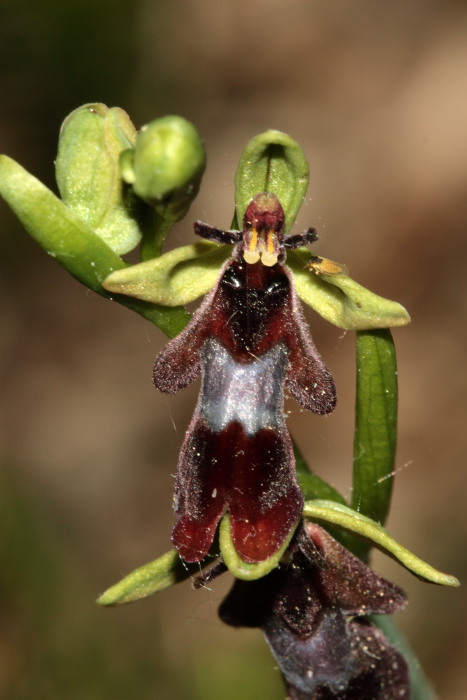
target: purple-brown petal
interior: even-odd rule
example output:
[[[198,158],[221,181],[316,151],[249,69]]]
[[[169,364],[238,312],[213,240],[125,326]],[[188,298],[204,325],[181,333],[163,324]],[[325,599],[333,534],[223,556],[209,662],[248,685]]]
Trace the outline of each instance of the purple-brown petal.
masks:
[[[349,624],[350,649],[341,642],[333,641],[330,648],[326,646],[317,650],[317,643],[307,641],[289,648],[286,662],[279,660],[277,649],[273,650],[284,674],[288,692],[288,700],[410,700],[411,686],[408,665],[404,658],[386,639],[381,630],[367,623],[355,621]],[[343,658],[338,658],[339,651],[344,653]],[[350,668],[354,668],[354,673],[349,675]]]
[[[340,544],[320,526],[309,521],[305,524],[300,536],[300,546],[302,550],[309,559],[316,564],[321,588],[331,604],[338,604],[340,608],[348,614],[364,615],[369,614],[392,614],[402,609],[406,603],[406,595],[400,588],[376,574],[357,557]]]

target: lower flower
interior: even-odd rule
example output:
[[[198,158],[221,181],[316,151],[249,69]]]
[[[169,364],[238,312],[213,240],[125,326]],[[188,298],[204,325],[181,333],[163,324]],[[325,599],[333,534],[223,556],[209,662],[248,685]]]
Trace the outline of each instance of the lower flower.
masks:
[[[263,578],[252,582],[237,580],[219,610],[220,618],[229,625],[262,628],[284,677],[290,700],[409,700],[411,688],[407,663],[401,653],[392,646],[381,631],[365,617],[371,614],[392,614],[403,608],[407,597],[399,588],[379,576],[337,542],[322,527],[307,521],[298,533],[288,551],[289,560]]]

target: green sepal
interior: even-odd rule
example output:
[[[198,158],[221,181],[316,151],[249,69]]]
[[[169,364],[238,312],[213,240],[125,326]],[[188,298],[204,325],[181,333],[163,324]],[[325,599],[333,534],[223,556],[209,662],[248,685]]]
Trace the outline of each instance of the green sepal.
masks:
[[[306,518],[336,525],[371,541],[373,545],[395,559],[417,577],[429,582],[441,585],[456,587],[461,584],[456,577],[438,571],[394,540],[382,526],[369,518],[345,505],[325,500],[306,501],[302,515]]]
[[[220,267],[231,255],[231,247],[207,241],[202,241],[191,245],[177,248],[157,258],[115,272],[106,279],[103,286],[109,291],[132,296],[150,302],[170,306],[185,305],[205,294],[213,287],[219,277]]]
[[[105,606],[119,605],[129,603],[150,596],[186,579],[197,573],[212,560],[207,558],[203,563],[189,564],[181,559],[176,549],[166,553],[157,559],[138,568],[101,594],[96,602],[100,605]]]
[[[137,198],[129,187],[124,186],[120,174],[119,158],[121,153],[133,145],[136,137],[136,130],[128,115],[121,108],[110,108],[100,103],[83,105],[72,112],[64,121],[61,128],[56,163],[56,179],[63,202],[119,255],[129,252],[139,244],[142,234],[139,222],[141,211],[146,206]]]
[[[271,557],[263,561],[255,563],[251,563],[247,562],[241,558],[236,549],[233,540],[231,530],[231,521],[228,513],[222,518],[219,529],[219,541],[221,553],[225,564],[233,575],[237,578],[248,581],[259,579],[271,572],[273,569],[277,567],[287,548],[298,525],[298,521],[288,536],[281,548]]]
[[[138,264],[115,273],[105,281],[104,285],[107,290],[136,297],[154,303],[170,306],[187,304],[210,291],[219,277],[221,265],[231,256],[232,247],[206,241],[178,248],[155,259]],[[301,299],[327,320],[339,327],[354,330],[403,325],[410,323],[410,318],[404,308],[396,302],[390,301],[376,295],[345,276],[326,276],[329,282],[302,267],[312,254],[300,249],[299,257],[296,250],[288,253],[287,262],[293,272],[297,291]],[[346,289],[345,294],[337,285]]]
[[[0,193],[18,217],[28,232],[43,248],[78,280],[97,293],[111,299],[112,295],[102,288],[102,282],[111,272],[127,267],[126,263],[70,209],[43,184],[13,160],[5,156],[0,156]],[[154,306],[122,296],[117,300],[161,328],[170,337],[176,336],[183,328],[191,317],[183,308],[168,309]]]
[[[306,193],[309,182],[309,167],[307,159],[300,145],[285,133],[275,130],[269,130],[256,136],[248,143],[241,156],[237,170],[235,182],[236,218],[241,227],[245,212],[252,198],[260,192],[276,193],[284,209],[286,220],[286,233],[290,230],[293,225]]]
[[[381,297],[368,290],[351,279],[347,274],[333,275],[320,274],[319,276],[304,267],[313,255],[306,248],[288,252],[287,259],[287,264],[293,270],[297,292],[302,301],[311,307],[324,318],[340,328],[348,330],[365,330],[369,329],[394,327],[407,325],[411,319],[404,307],[398,303]]]

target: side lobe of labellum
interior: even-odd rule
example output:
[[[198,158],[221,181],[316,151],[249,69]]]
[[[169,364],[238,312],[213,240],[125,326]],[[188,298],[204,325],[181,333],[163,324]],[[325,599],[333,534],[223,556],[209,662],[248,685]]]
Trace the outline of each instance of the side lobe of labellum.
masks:
[[[290,351],[289,361],[291,368],[286,379],[286,387],[298,403],[306,409],[322,415],[332,412],[336,404],[336,391],[333,378],[322,359],[314,343],[299,300],[294,287],[292,287],[290,317],[293,318],[294,324],[288,335],[288,340]],[[293,281],[289,272],[291,286]]]
[[[201,371],[200,349],[209,332],[209,320],[212,303],[217,289],[217,284],[206,297],[194,315],[191,321],[182,332],[171,341],[160,353],[156,359],[153,369],[153,383],[162,393],[175,393],[191,384],[199,375]]]

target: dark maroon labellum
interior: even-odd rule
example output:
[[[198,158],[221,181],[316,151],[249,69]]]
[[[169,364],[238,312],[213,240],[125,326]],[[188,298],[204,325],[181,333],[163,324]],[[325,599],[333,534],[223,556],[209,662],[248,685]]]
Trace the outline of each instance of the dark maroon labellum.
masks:
[[[171,538],[185,561],[200,561],[210,549],[219,520],[226,511],[230,511],[233,540],[238,553],[245,561],[256,562],[269,558],[281,547],[300,517],[303,505],[303,497],[296,478],[292,444],[285,422],[283,404],[284,387],[306,409],[322,414],[332,411],[336,401],[334,383],[313,342],[301,309],[290,272],[284,265],[286,248],[298,247],[317,239],[313,228],[303,234],[284,237],[284,212],[276,195],[261,193],[253,199],[246,212],[243,231],[223,231],[198,222],[194,225],[197,234],[214,241],[235,244],[233,256],[223,268],[216,286],[206,298],[185,330],[166,346],[155,362],[154,383],[161,391],[171,393],[185,387],[201,373],[202,384],[198,403],[182,447],[177,470],[175,497],[176,522]]]

